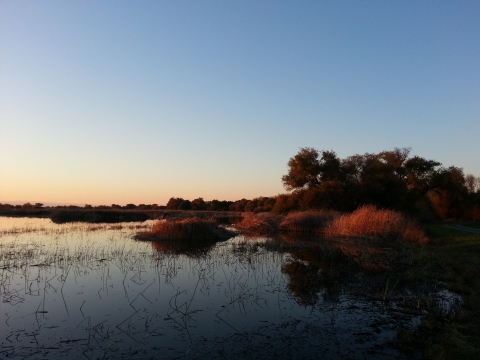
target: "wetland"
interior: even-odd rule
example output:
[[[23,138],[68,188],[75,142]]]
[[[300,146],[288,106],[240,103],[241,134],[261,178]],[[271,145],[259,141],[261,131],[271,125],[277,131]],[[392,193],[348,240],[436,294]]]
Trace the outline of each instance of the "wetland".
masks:
[[[373,239],[276,234],[272,235],[243,235],[237,231],[231,239],[193,243],[182,241],[135,241],[136,234],[152,230],[153,221],[118,223],[77,223],[54,224],[50,219],[0,217],[0,358],[51,359],[68,357],[74,359],[158,359],[300,358],[307,359],[422,358],[422,350],[404,341],[405,334],[414,334],[429,313],[434,310],[443,317],[461,310],[463,298],[450,290],[440,280],[408,282],[399,274],[426,254],[421,244],[409,244],[418,247],[415,251],[407,251],[404,244],[394,245]]]

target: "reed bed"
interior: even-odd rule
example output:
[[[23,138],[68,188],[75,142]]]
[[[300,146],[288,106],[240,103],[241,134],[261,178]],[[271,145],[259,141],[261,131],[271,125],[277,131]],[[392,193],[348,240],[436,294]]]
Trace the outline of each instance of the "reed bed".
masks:
[[[181,219],[173,218],[175,219],[164,220],[160,220],[154,223],[150,232],[142,232],[137,234],[136,238],[140,240],[182,240],[193,241],[216,240],[225,240],[234,236],[234,233],[223,228],[218,225],[215,220],[210,219],[192,218]]]
[[[429,241],[423,230],[419,228],[415,221],[409,219],[399,212],[393,210],[379,209],[372,205],[368,205],[359,208],[351,214],[345,214],[334,220],[325,228],[326,235],[353,236],[361,236],[366,235],[379,237],[383,238],[396,237],[406,240],[421,243]]]
[[[283,217],[278,215],[274,215],[270,213],[246,213],[243,218],[240,222],[236,224],[236,228],[245,233],[258,235],[275,233],[278,230]]]
[[[279,229],[282,231],[286,231],[296,233],[313,233],[320,232],[331,222],[340,216],[339,212],[326,210],[312,210],[310,211],[296,212],[288,214],[279,225]]]

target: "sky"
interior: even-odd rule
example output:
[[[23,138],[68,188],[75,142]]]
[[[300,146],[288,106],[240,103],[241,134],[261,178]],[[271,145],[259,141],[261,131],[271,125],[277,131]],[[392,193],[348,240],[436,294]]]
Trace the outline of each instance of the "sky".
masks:
[[[464,172],[480,176],[480,1],[181,1],[1,0],[0,5],[0,201],[21,201],[75,204],[165,204],[170,197],[234,200],[285,193],[280,177],[288,172],[287,161],[303,147],[335,151],[339,157],[390,150],[396,147],[412,147],[412,154],[463,168]]]

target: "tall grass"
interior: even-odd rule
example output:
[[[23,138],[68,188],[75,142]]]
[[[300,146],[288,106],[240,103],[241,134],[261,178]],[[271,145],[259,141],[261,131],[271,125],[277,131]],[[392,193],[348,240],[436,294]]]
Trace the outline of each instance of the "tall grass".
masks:
[[[236,228],[237,228],[243,232],[250,234],[268,234],[276,232],[278,229],[283,217],[278,215],[274,215],[270,213],[259,213],[255,214],[251,213],[245,213],[242,220],[236,224]]]
[[[312,233],[322,231],[330,222],[339,217],[339,213],[335,211],[323,210],[309,210],[311,211],[295,212],[291,213],[287,215],[279,225],[279,229],[282,231],[286,231],[298,233]]]
[[[235,234],[218,226],[218,225],[214,220],[210,219],[191,218],[179,219],[174,218],[169,220],[158,220],[152,227],[151,232],[147,233],[144,232],[137,234],[136,238],[144,240],[157,239],[180,240],[196,241],[213,240],[224,240],[231,237]]]
[[[324,229],[327,235],[355,236],[362,235],[371,235],[381,237],[398,237],[410,241],[421,243],[429,241],[423,230],[419,228],[415,221],[407,218],[399,212],[393,210],[379,209],[371,205],[360,207],[360,208],[350,214],[345,214],[334,220]]]

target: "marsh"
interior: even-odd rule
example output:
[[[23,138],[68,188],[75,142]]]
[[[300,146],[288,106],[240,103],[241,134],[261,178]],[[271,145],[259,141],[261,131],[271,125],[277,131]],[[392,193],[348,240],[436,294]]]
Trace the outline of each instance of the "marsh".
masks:
[[[405,311],[400,303],[368,295],[364,286],[371,286],[379,268],[369,269],[361,266],[350,249],[342,239],[325,241],[320,239],[237,235],[231,239],[198,244],[167,241],[135,241],[134,234],[152,229],[153,221],[110,224],[106,223],[95,224],[79,223],[55,224],[48,219],[0,218],[0,336],[1,340],[0,353],[4,358],[61,358],[66,356],[79,359],[114,358],[187,358],[359,358],[403,358],[420,357],[419,353],[403,354],[394,346],[400,329],[414,330],[426,312],[420,308],[414,312]],[[449,292],[437,292],[436,299],[447,311],[458,304]],[[370,252],[370,263],[381,264],[384,254]]]

